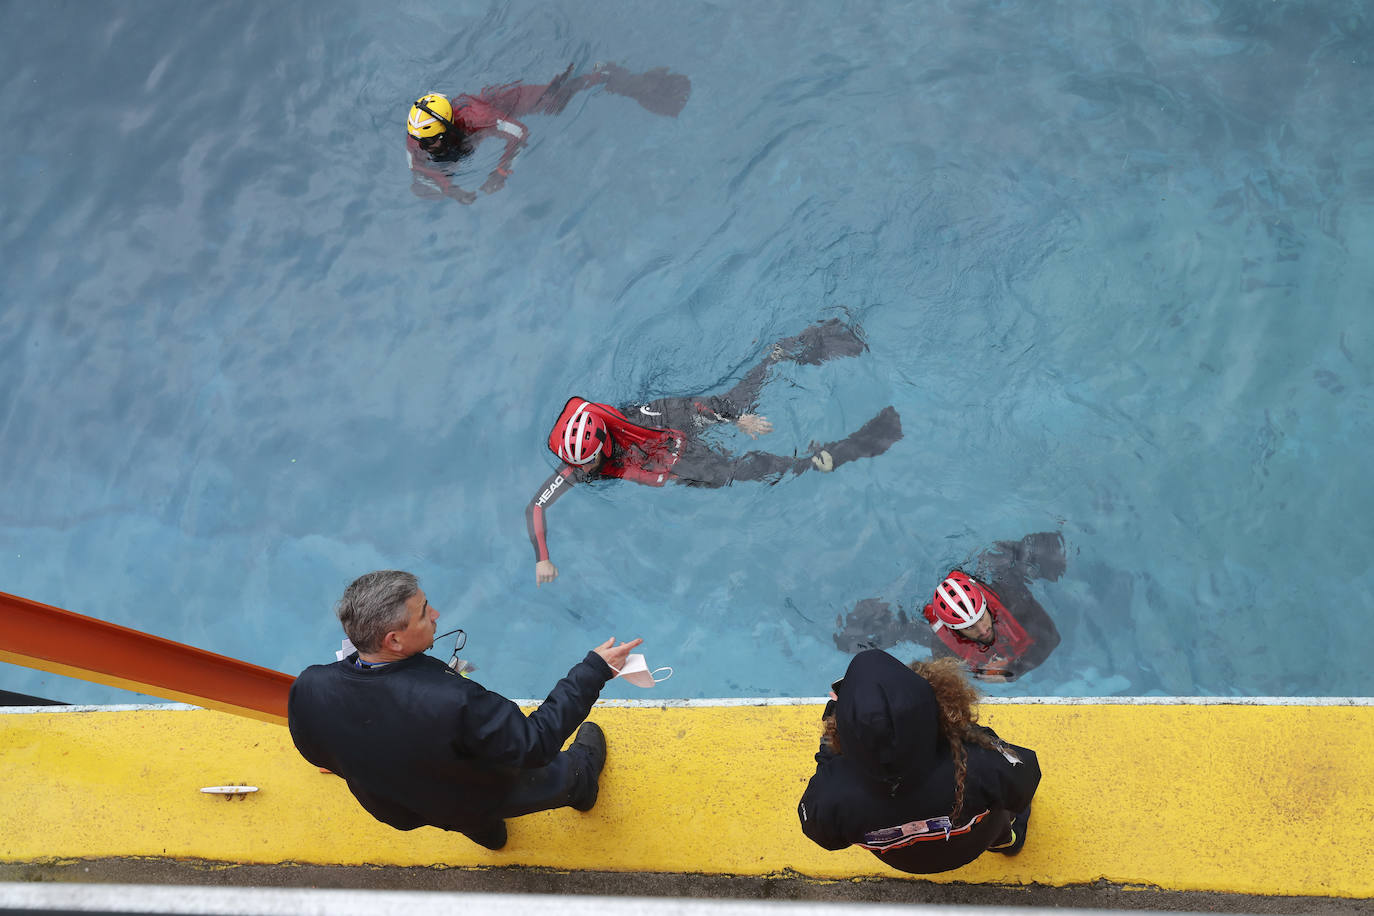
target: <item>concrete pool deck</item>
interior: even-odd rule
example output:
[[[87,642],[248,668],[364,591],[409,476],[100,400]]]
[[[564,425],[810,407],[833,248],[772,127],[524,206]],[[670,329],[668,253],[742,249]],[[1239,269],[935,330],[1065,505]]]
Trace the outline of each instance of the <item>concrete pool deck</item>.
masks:
[[[39,708],[0,714],[0,878],[198,883],[211,872],[214,883],[551,890],[581,887],[576,876],[654,876],[667,894],[698,885],[716,896],[768,896],[781,880],[810,889],[781,895],[862,899],[913,899],[901,887],[920,887],[922,899],[949,900],[948,891],[973,885],[1002,894],[1059,888],[1061,903],[1082,889],[1358,900],[1374,897],[1374,767],[1374,705],[1356,700],[1265,703],[1036,701],[983,704],[981,719],[1011,741],[1037,749],[1044,772],[1026,848],[1018,857],[987,856],[943,876],[902,876],[863,851],[825,852],[798,830],[795,805],[813,769],[820,703],[808,701],[599,704],[590,717],[605,729],[611,750],[598,805],[586,815],[566,809],[509,821],[509,846],[491,853],[458,836],[427,827],[406,834],[376,823],[359,808],[338,778],[320,773],[297,756],[285,728],[209,710],[184,707]],[[253,785],[260,790],[235,801],[200,793],[202,786]],[[496,876],[523,875],[502,887]]]

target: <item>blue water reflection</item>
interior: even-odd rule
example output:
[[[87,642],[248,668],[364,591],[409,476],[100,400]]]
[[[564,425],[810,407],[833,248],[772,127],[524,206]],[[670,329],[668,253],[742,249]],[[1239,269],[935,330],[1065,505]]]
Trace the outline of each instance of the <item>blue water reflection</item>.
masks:
[[[3,283],[0,302],[0,589],[292,672],[329,656],[340,637],[329,608],[353,575],[381,566],[413,569],[450,626],[464,625],[480,680],[510,695],[542,696],[557,675],[605,636],[644,636],[649,661],[677,671],[653,696],[817,695],[847,661],[834,642],[838,619],[861,598],[882,594],[923,602],[943,572],[996,540],[1059,529],[1070,548],[1065,576],[1034,587],[1064,639],[1045,664],[1002,694],[1371,695],[1374,674],[1331,653],[1372,654],[1374,496],[1361,471],[1371,444],[1374,266],[1361,253],[1374,235],[1373,25],[1367,4],[1266,2],[834,4],[364,3],[11,3],[0,6]],[[710,492],[619,485],[575,491],[550,513],[561,578],[536,590],[521,509],[552,468],[547,427],[573,392],[613,403],[726,388],[776,339],[834,314],[858,320],[872,349],[862,360],[780,368],[763,395],[775,453],[838,437],[890,402],[901,412],[906,438],[883,457],[822,474]],[[528,117],[532,137],[505,189],[465,207],[411,194],[402,123],[416,93],[548,78],[601,61],[689,74],[693,96],[676,120],[602,91],[580,93],[561,115]],[[118,693],[6,666],[0,688],[76,701],[109,701]],[[465,168],[481,180],[499,150],[483,148]]]

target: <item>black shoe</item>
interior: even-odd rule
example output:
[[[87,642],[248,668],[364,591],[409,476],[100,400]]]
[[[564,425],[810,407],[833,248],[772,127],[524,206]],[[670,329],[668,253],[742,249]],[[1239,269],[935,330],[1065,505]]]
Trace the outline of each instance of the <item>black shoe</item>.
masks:
[[[1008,828],[1011,834],[1010,840],[998,845],[990,846],[990,850],[1010,856],[1019,853],[1024,845],[1027,836],[1030,813],[1030,805],[1014,818]]]
[[[507,828],[503,819],[490,825],[475,830],[463,831],[464,835],[479,845],[490,850],[499,850],[507,844]]]
[[[590,770],[590,788],[575,802],[570,805],[575,809],[582,812],[590,811],[596,803],[599,792],[599,777],[604,767],[607,755],[607,747],[603,731],[595,722],[584,722],[580,727],[573,742],[573,748],[582,748],[587,757],[587,765]]]
[[[780,340],[773,353],[777,359],[792,359],[801,365],[817,365],[829,359],[858,355],[868,348],[854,328],[841,322],[837,317],[808,327],[796,336]]]

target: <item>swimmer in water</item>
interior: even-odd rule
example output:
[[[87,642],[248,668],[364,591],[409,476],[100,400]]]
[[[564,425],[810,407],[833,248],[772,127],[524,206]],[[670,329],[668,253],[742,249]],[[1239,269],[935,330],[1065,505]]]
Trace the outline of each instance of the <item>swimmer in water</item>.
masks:
[[[928,647],[936,657],[953,656],[963,660],[972,675],[987,681],[1011,681],[1042,664],[1061,640],[1052,618],[1028,589],[1036,578],[1056,582],[1065,571],[1066,561],[1063,537],[1058,531],[1028,534],[1019,541],[999,541],[977,557],[972,574],[959,568],[949,571],[918,615],[915,601],[910,606],[913,613],[877,597],[859,600],[841,622],[834,641],[841,650],[854,653],[873,648],[886,649],[906,640]]]
[[[536,559],[536,585],[556,580],[559,571],[550,559],[545,511],[576,483],[600,479],[623,479],[657,488],[668,482],[717,489],[741,480],[776,482],[788,473],[799,474],[809,470],[828,472],[852,460],[880,455],[902,437],[900,417],[892,406],[885,407],[854,433],[838,441],[812,447],[806,454],[789,456],[753,451],[736,456],[703,441],[704,432],[732,423],[752,438],[772,432],[772,423],[752,411],[770,368],[785,359],[808,365],[862,353],[867,347],[854,329],[835,318],[806,328],[800,335],[782,340],[732,389],[723,395],[667,398],[617,408],[576,397],[568,399],[549,436],[548,447],[563,463],[534,494],[526,509],[527,529]]]
[[[572,65],[550,83],[538,85],[516,83],[487,87],[475,96],[462,94],[452,97],[431,91],[415,101],[407,118],[407,151],[414,178],[412,190],[421,197],[447,196],[467,205],[478,195],[455,184],[451,164],[471,154],[482,140],[499,136],[506,145],[497,164],[480,188],[489,194],[501,189],[512,173],[513,162],[528,140],[529,129],[517,119],[528,114],[559,114],[576,93],[602,85],[607,92],[633,98],[648,111],[674,118],[686,104],[691,88],[688,77],[659,68],[635,75],[617,64],[599,64],[592,72],[574,77]]]

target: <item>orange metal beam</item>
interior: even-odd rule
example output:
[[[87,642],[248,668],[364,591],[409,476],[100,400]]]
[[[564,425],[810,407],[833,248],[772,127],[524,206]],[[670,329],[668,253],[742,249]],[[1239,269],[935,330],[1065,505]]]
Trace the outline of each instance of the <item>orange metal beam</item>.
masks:
[[[274,723],[285,724],[288,692],[294,676],[40,603],[0,592],[0,660],[173,700],[216,709]]]

